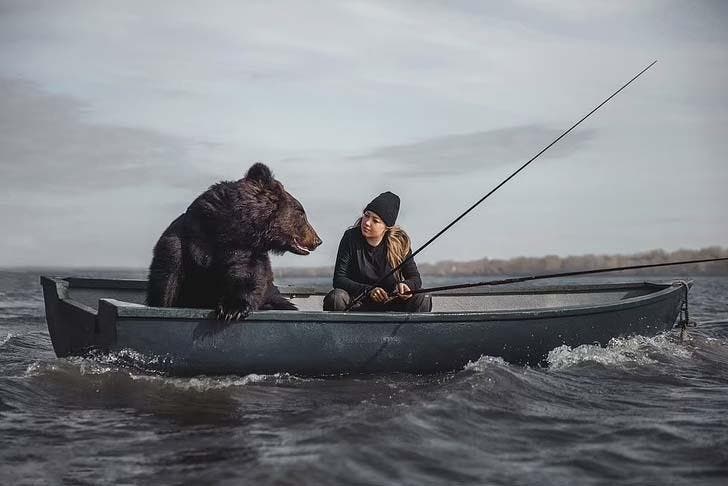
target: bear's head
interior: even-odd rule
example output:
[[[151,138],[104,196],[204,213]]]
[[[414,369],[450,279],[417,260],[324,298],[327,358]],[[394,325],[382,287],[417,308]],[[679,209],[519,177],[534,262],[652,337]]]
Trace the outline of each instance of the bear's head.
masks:
[[[248,170],[243,181],[248,187],[248,194],[254,195],[260,221],[265,227],[264,239],[269,249],[275,253],[281,254],[287,251],[300,255],[307,255],[321,244],[321,240],[314,229],[308,221],[306,213],[300,202],[285,190],[284,186],[274,177],[271,171],[265,164],[256,163]]]

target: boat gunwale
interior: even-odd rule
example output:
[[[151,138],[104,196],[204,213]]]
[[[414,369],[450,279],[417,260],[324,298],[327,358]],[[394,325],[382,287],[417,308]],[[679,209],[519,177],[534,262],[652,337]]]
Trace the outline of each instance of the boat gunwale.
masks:
[[[556,317],[591,315],[636,307],[668,298],[672,292],[680,291],[681,283],[692,285],[692,281],[675,280],[658,282],[645,281],[580,285],[572,284],[513,289],[486,289],[480,292],[437,294],[460,297],[491,295],[570,293],[581,293],[650,287],[656,289],[646,294],[606,303],[544,308],[540,307],[528,309],[481,311],[438,311],[426,313],[391,313],[314,311],[287,311],[279,310],[257,311],[250,314],[243,322],[272,322],[371,323],[410,323],[515,320],[529,320]],[[99,305],[111,310],[119,318],[134,320],[138,319],[159,320],[215,320],[213,312],[209,309],[152,307],[110,298],[100,298]],[[129,279],[103,279],[76,277],[42,277],[72,288],[102,289],[107,288],[137,290],[145,289],[146,281]],[[59,296],[60,300],[73,304],[95,314],[99,311],[67,297]],[[308,292],[306,296],[321,296],[324,292]],[[285,295],[303,295],[297,290]]]
[[[509,284],[494,286],[483,285],[481,291],[473,291],[469,289],[442,291],[432,295],[465,296],[502,295],[529,293],[529,294],[566,293],[586,293],[603,290],[632,289],[647,287],[653,287],[657,288],[673,286],[684,280],[677,279],[668,281],[648,281],[575,284],[560,284],[531,287],[522,286],[514,288],[510,285],[518,285],[526,282],[516,282]],[[67,285],[69,289],[102,289],[125,290],[145,290],[147,286],[147,280],[85,277],[58,277],[42,276],[40,278]],[[311,296],[323,296],[330,291],[330,287],[322,286],[278,286],[281,294],[298,298],[303,298]],[[690,280],[685,283],[693,284]]]

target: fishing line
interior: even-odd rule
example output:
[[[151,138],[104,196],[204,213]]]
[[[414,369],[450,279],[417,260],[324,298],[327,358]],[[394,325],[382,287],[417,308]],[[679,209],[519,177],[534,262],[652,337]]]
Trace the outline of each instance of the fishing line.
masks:
[[[652,264],[647,264],[608,268],[548,274],[535,275],[509,278],[498,280],[494,280],[427,288],[407,292],[404,294],[416,294],[468,288],[484,286],[493,286],[537,280],[555,278],[577,276],[619,271],[680,265],[703,263],[722,261],[728,261],[728,257],[722,257],[720,258],[702,259],[681,261]]]

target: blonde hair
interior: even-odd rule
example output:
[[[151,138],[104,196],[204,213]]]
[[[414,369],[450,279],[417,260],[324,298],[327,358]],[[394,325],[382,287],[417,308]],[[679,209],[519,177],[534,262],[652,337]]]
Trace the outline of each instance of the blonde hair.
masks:
[[[410,239],[407,233],[400,227],[395,225],[387,230],[385,237],[387,240],[387,259],[392,268],[396,268],[405,260],[411,249]],[[401,280],[401,270],[397,270],[395,273],[397,280]]]
[[[387,228],[384,236],[387,246],[387,260],[392,269],[397,268],[405,259],[411,251],[411,241],[407,233],[399,226],[395,225]],[[362,218],[360,217],[351,228],[356,227],[360,228]],[[401,269],[394,273],[397,280],[401,280]]]

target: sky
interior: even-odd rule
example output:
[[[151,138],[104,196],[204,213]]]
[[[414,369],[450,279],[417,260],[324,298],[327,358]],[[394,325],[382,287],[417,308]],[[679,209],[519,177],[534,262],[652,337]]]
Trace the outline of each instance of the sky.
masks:
[[[0,266],[147,267],[158,235],[205,189],[219,180],[238,180],[255,161],[266,162],[289,192],[301,201],[324,243],[310,255],[274,257],[273,266],[332,266],[340,238],[374,196],[389,189],[401,196],[399,223],[411,236],[416,249],[654,59],[656,65],[417,256],[419,261],[639,252],[648,250],[728,246],[728,28],[728,2],[660,0],[589,1],[573,0],[447,1],[127,1],[123,2],[0,0]]]

